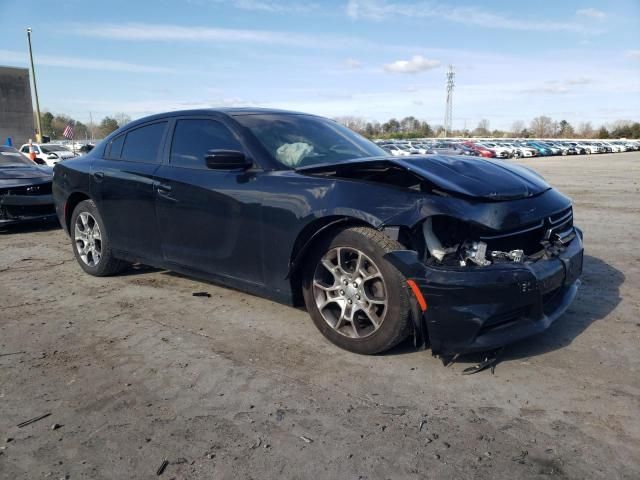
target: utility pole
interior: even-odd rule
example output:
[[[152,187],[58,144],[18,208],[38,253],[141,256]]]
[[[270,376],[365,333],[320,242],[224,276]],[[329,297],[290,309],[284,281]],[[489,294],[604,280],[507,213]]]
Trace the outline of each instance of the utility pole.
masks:
[[[37,86],[35,72],[32,50],[31,36],[32,30],[29,26],[27,29],[27,33],[29,49],[31,69],[32,76],[34,89],[35,98],[36,106],[36,118],[37,130],[36,139],[39,144],[42,140],[41,119]]]
[[[444,134],[446,138],[452,132],[452,111],[453,91],[455,84],[455,74],[454,67],[450,64],[448,70],[446,74],[447,80],[447,89],[446,104],[444,122]]]

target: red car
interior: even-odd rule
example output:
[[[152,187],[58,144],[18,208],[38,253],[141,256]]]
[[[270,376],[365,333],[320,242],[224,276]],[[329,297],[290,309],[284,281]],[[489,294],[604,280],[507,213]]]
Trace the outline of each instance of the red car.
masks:
[[[464,145],[476,151],[481,156],[487,158],[494,158],[497,156],[496,155],[495,151],[485,147],[481,146],[469,141],[465,142],[463,142]]]

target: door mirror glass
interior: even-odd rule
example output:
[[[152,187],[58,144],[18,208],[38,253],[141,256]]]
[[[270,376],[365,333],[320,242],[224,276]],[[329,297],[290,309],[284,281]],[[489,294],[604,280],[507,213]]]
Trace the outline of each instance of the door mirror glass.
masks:
[[[232,150],[217,150],[208,150],[205,155],[205,161],[207,168],[212,169],[226,170],[243,169],[251,168],[252,164],[246,157],[243,152]]]

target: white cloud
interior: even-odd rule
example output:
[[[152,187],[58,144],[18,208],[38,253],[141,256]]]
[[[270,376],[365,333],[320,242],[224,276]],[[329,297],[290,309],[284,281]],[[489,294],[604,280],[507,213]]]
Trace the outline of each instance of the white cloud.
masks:
[[[319,8],[318,4],[309,2],[286,2],[271,0],[232,0],[230,4],[239,9],[251,11],[256,11],[272,13],[306,13],[317,10]]]
[[[108,24],[76,25],[71,29],[75,33],[84,36],[124,40],[175,41],[202,41],[254,43],[314,46],[319,43],[317,38],[302,34],[263,30],[235,29],[207,27],[184,26],[165,24],[127,23],[129,24]]]
[[[137,73],[178,73],[174,69],[129,63],[120,61],[73,57],[39,54],[34,57],[36,65],[71,68],[87,70],[115,71]],[[23,64],[27,64],[28,57],[26,52],[4,50],[0,50],[0,61]]]
[[[600,20],[604,19],[607,15],[602,11],[598,10],[594,8],[587,8],[585,9],[581,9],[577,10],[576,15],[590,18]]]
[[[570,89],[566,86],[555,82],[547,82],[546,84],[541,86],[522,90],[522,93],[532,94],[564,94],[569,93]]]
[[[442,63],[438,60],[428,59],[420,55],[415,55],[409,60],[400,60],[384,65],[384,70],[393,73],[400,73],[415,74],[438,67]]]
[[[640,49],[636,49],[634,50],[630,50],[626,51],[625,55],[629,58],[636,59],[640,60]]]
[[[592,79],[587,77],[577,77],[575,78],[568,78],[562,81],[556,80],[547,81],[543,85],[523,90],[521,92],[528,93],[557,94],[564,94],[576,91],[576,87],[587,85],[592,83]]]
[[[598,33],[592,29],[588,29],[577,23],[569,21],[564,22],[552,21],[545,19],[524,19],[493,12],[475,7],[453,7],[446,5],[433,4],[429,2],[408,3],[383,0],[349,0],[346,7],[347,15],[354,19],[365,19],[380,21],[393,17],[406,17],[419,19],[428,18],[439,19],[470,26],[477,26],[485,28],[524,31],[565,31],[587,33]]]
[[[568,85],[585,85],[591,83],[591,79],[586,77],[579,77],[575,78],[570,78],[564,81]]]

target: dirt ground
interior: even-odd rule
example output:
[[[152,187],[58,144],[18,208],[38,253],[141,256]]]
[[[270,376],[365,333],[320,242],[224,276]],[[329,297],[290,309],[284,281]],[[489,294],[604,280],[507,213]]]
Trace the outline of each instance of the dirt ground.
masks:
[[[610,155],[547,158],[524,161],[575,200],[575,221],[585,232],[586,253],[582,288],[574,305],[548,332],[509,347],[493,375],[488,371],[467,377],[460,372],[478,359],[468,358],[447,368],[428,351],[416,351],[407,343],[384,355],[365,357],[339,350],[320,336],[305,312],[163,271],[140,267],[118,277],[103,279],[86,276],[74,261],[68,238],[56,227],[31,226],[7,229],[0,235],[0,479],[45,478],[155,478],[165,459],[169,462],[159,478],[228,479],[329,478],[333,479],[598,478],[640,478],[640,193],[640,153]],[[48,417],[19,429],[18,423],[48,413]],[[195,291],[208,291],[211,298],[191,296]]]

